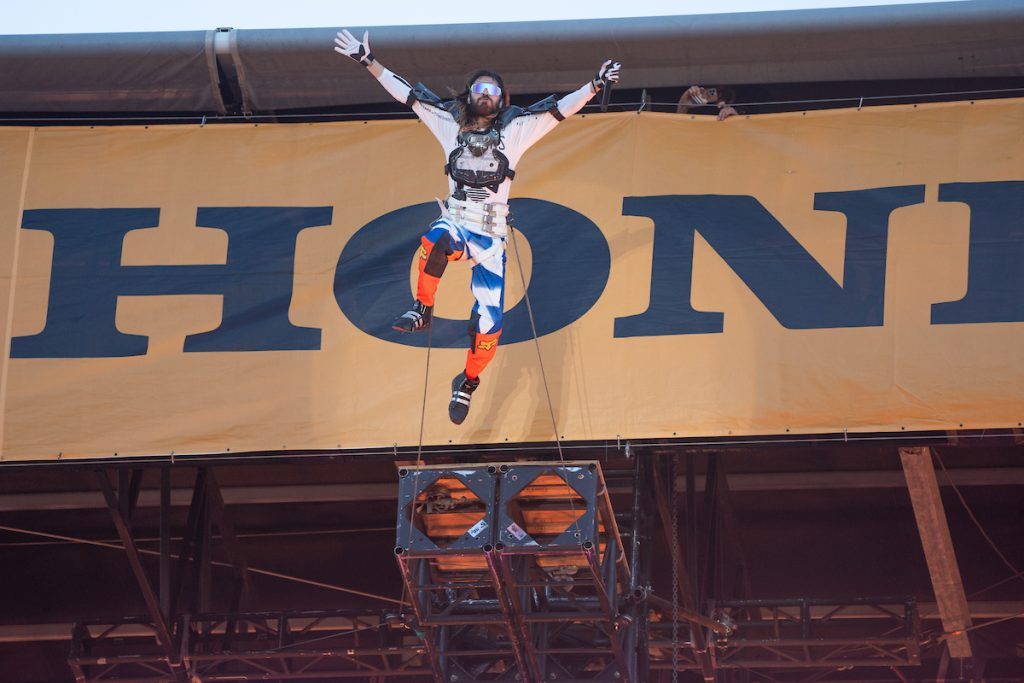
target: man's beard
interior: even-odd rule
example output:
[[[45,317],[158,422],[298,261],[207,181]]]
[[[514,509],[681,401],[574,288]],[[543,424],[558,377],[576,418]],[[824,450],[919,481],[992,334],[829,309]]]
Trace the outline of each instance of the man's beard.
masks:
[[[468,106],[469,112],[472,116],[483,118],[494,116],[497,111],[497,106],[496,101],[489,99],[476,102],[470,101]]]

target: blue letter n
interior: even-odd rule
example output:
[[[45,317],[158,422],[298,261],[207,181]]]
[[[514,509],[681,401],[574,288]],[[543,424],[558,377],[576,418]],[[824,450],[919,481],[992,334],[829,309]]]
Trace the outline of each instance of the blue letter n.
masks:
[[[844,279],[838,284],[812,255],[753,196],[679,195],[624,198],[624,215],[650,217],[655,225],[649,307],[644,313],[615,319],[615,337],[719,333],[723,331],[723,313],[695,311],[690,302],[695,231],[701,235],[781,324],[788,329],[882,326],[889,215],[894,209],[923,202],[924,187],[919,185],[815,194],[815,210],[838,212],[847,216]]]

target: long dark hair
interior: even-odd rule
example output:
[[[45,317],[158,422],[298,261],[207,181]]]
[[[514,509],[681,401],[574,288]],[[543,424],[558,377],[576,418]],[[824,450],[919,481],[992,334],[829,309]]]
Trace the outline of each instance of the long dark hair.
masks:
[[[488,77],[494,80],[502,90],[500,110],[508,107],[510,103],[510,96],[502,78],[499,74],[491,70],[482,69],[473,72],[467,78],[465,87],[461,93],[457,94],[455,98],[459,108],[459,115],[458,120],[460,127],[464,129],[470,125],[472,117],[469,112],[470,88],[477,80],[483,77]]]

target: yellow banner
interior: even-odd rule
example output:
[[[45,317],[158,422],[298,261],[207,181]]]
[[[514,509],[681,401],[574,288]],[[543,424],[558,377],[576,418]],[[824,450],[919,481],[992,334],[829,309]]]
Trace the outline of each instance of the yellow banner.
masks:
[[[468,344],[469,264],[452,263],[441,282],[433,333],[401,336],[388,323],[411,304],[418,236],[438,213],[435,198],[447,192],[439,146],[416,121],[314,124],[0,129],[0,309],[5,325],[2,389],[2,458],[6,461],[417,445],[430,339],[424,445],[550,441],[553,437],[544,376],[561,437],[568,440],[629,439],[1018,427],[1024,419],[1024,123],[1021,99],[712,119],[668,114],[610,114],[571,117],[527,154],[517,171],[511,208],[518,228],[508,246],[505,327],[496,359],[484,372],[467,421],[457,428],[446,417],[451,380],[462,369]],[[522,289],[527,282],[545,374],[541,372]]]

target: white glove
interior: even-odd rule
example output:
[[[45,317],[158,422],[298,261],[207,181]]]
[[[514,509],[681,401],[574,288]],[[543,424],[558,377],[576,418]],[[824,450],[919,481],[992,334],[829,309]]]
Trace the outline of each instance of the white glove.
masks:
[[[600,90],[610,83],[617,83],[619,79],[619,71],[621,67],[621,63],[610,60],[606,60],[602,64],[593,80],[593,84],[595,91]]]
[[[346,28],[336,34],[337,36],[334,41],[336,44],[333,50],[348,57],[368,67],[375,60],[370,50],[368,39],[368,31],[364,32],[362,41],[357,40]]]

